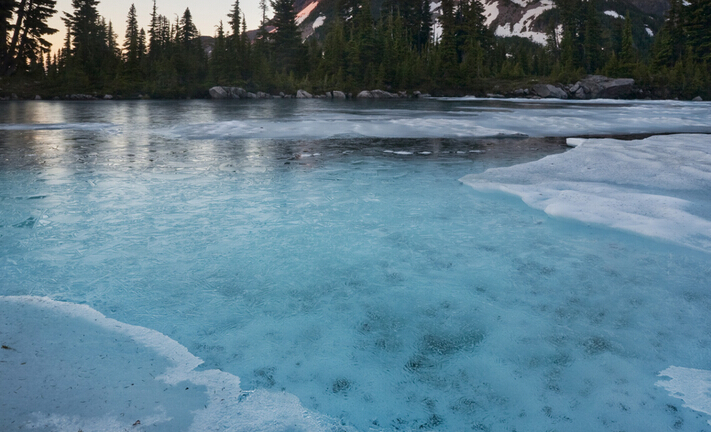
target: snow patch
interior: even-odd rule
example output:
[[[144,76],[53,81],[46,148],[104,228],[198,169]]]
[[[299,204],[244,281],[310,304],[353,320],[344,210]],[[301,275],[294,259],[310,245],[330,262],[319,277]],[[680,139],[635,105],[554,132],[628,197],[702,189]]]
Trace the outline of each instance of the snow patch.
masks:
[[[485,23],[487,27],[491,26],[492,22],[497,19],[499,14],[498,1],[494,0],[494,1],[489,2],[484,5],[484,15],[486,19]]]
[[[614,18],[620,19],[624,19],[625,18],[616,12],[611,10],[606,10],[608,11],[604,11],[604,14],[610,16]]]
[[[313,25],[312,23],[312,28],[315,29],[321,26],[322,26],[325,21],[325,16],[321,15],[314,21]]]
[[[654,37],[654,33],[649,27],[645,26],[645,29],[647,33],[650,37]]]
[[[297,25],[301,25],[304,21],[314,10],[317,7],[319,3],[318,1],[314,1],[308,5],[297,14],[296,19],[296,23]]]
[[[542,13],[553,8],[554,6],[553,2],[549,0],[543,0],[536,6],[526,11],[522,18],[517,22],[498,26],[495,31],[495,35],[501,37],[519,36],[527,38],[536,43],[541,45],[545,45],[547,41],[547,35],[542,32],[531,31],[530,27]]]
[[[711,371],[673,366],[670,367],[659,373],[659,376],[672,378],[669,380],[659,380],[656,385],[664,388],[674,397],[684,400],[684,406],[693,410],[711,415]],[[711,426],[711,420],[707,421]]]

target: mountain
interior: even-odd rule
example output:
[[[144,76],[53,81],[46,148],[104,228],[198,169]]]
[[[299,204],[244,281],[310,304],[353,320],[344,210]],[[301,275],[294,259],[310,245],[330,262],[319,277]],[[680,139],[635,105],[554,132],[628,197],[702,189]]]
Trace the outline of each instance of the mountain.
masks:
[[[558,28],[560,15],[556,0],[481,0],[487,25],[494,31],[497,36],[506,37],[516,36],[526,38],[538,44],[545,45],[548,37],[547,29]],[[632,19],[636,41],[642,46],[647,46],[662,24],[664,12],[669,8],[669,0],[601,0],[595,3],[603,29],[609,34],[621,28],[627,13]],[[304,39],[315,36],[320,38],[334,14],[333,11],[337,0],[295,0],[295,10],[297,14],[297,21]],[[429,4],[435,20],[441,15],[441,0]],[[372,1],[373,14],[377,17],[381,1]],[[437,38],[440,27],[436,21],[433,27]]]

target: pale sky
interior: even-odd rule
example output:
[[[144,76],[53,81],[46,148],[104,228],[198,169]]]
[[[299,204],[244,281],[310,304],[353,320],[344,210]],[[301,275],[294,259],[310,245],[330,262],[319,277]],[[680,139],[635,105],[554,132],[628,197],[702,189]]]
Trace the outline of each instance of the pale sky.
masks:
[[[221,19],[226,28],[229,20],[227,16],[235,0],[157,0],[157,12],[174,22],[176,15],[181,17],[185,9],[189,7],[195,24],[202,35],[214,36],[217,27]],[[119,43],[122,43],[125,32],[127,14],[131,4],[135,4],[137,12],[139,26],[148,31],[153,2],[152,0],[121,1],[117,0],[104,0],[99,2],[98,11],[108,21],[112,21],[114,30],[118,35]],[[58,12],[49,22],[50,26],[60,32],[48,38],[53,43],[52,50],[53,52],[62,47],[66,29],[64,23],[61,19],[65,11],[73,13],[72,0],[57,0],[56,8]],[[246,17],[248,29],[253,29],[257,27],[261,19],[261,12],[258,6],[260,0],[240,0],[240,6]]]

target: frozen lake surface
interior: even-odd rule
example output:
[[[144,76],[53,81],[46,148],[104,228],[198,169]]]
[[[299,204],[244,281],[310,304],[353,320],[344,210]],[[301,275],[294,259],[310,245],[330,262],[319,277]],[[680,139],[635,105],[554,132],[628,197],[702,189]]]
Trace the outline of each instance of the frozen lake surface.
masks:
[[[710,430],[711,426],[711,124],[710,103],[597,101],[589,102],[476,100],[464,98],[411,101],[334,102],[321,100],[138,102],[9,102],[0,107],[0,430],[78,431],[420,431],[565,431]]]

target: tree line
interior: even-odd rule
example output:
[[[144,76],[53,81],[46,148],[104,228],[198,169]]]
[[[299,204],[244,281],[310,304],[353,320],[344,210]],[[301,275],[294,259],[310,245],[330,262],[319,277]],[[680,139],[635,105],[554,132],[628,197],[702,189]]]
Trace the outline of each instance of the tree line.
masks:
[[[628,14],[613,25],[603,26],[601,0],[556,0],[556,7],[541,17],[549,22],[545,47],[520,37],[499,38],[487,27],[481,0],[442,0],[439,20],[433,20],[429,0],[385,0],[375,9],[368,0],[336,0],[327,27],[303,41],[291,0],[261,0],[262,20],[255,36],[249,34],[238,0],[234,1],[227,15],[227,23],[219,22],[208,52],[188,9],[173,21],[160,14],[154,0],[147,31],[138,27],[138,12],[132,4],[127,13],[125,34],[121,46],[112,23],[105,20],[97,11],[98,0],[72,0],[73,11],[62,13],[67,30],[62,48],[53,52],[45,37],[58,32],[46,23],[55,12],[56,0],[0,0],[0,76],[7,80],[37,83],[46,94],[108,93],[125,97],[144,95],[161,98],[202,97],[212,85],[241,86],[251,91],[294,93],[298,87],[317,93],[333,90],[356,91],[361,89],[418,90],[448,94],[492,91],[532,80],[572,83],[583,75],[597,73],[613,77],[631,77],[658,97],[711,97],[711,0],[673,0],[660,29],[653,38],[642,33],[641,17]]]

